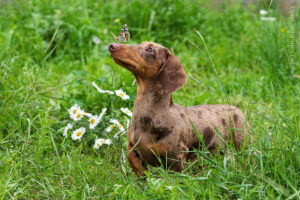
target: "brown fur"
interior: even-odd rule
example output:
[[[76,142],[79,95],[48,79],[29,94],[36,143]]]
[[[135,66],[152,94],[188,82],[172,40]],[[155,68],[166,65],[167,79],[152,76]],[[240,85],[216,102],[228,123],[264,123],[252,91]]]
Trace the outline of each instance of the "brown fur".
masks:
[[[169,50],[156,43],[148,42],[144,42],[139,45],[134,46],[125,44],[111,44],[110,49],[111,55],[115,62],[131,71],[137,81],[137,96],[135,102],[131,124],[127,131],[128,143],[128,159],[133,169],[137,176],[142,175],[146,164],[155,165],[159,165],[159,157],[165,166],[180,173],[184,167],[184,163],[187,159],[196,157],[188,151],[194,148],[202,148],[199,139],[195,133],[190,122],[192,122],[198,133],[203,135],[204,143],[212,155],[216,154],[220,150],[225,150],[226,146],[222,139],[217,133],[216,129],[228,143],[233,143],[236,148],[240,150],[247,129],[244,115],[239,109],[233,106],[223,105],[203,105],[188,107],[187,108],[173,103],[172,98],[172,93],[182,87],[186,81],[186,76],[182,66],[177,57],[170,54]]]

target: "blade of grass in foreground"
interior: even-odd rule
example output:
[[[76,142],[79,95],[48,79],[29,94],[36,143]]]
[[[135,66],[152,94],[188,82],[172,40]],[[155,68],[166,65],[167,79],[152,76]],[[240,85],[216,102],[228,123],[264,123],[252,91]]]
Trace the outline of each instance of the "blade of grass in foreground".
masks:
[[[199,138],[199,142],[203,144],[204,144],[204,142],[202,137],[203,136],[199,134],[195,127],[190,119],[189,120],[190,122],[198,138]],[[213,160],[211,159],[207,156],[201,151],[197,149],[196,152],[200,153],[205,159],[218,166],[221,166]]]
[[[205,47],[205,49],[206,51],[209,56],[209,58],[213,68],[213,70],[217,78],[219,84],[223,92],[224,98],[225,96],[226,104],[229,105],[230,105],[226,90],[225,89],[222,83],[221,82],[221,81],[216,70],[215,64],[214,63],[211,57],[211,55],[207,47],[204,39],[202,35],[197,31],[196,32],[202,41]]]

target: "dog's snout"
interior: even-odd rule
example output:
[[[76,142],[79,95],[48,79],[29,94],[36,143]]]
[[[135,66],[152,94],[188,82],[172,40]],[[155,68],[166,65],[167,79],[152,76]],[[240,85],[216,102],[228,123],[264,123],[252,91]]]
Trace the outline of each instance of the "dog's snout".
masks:
[[[116,43],[112,43],[111,45],[110,43],[109,50],[113,50],[119,48],[119,45]]]

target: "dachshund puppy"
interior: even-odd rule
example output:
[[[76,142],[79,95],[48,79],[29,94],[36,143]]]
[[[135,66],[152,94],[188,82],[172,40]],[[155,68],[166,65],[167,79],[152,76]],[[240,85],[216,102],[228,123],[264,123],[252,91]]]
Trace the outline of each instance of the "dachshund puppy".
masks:
[[[160,165],[160,161],[167,167],[178,172],[183,171],[185,160],[195,157],[191,151],[195,148],[201,148],[203,142],[213,156],[218,152],[226,149],[226,143],[232,143],[236,149],[240,149],[242,145],[248,130],[248,125],[242,112],[237,108],[233,106],[223,105],[201,105],[189,107],[184,107],[172,102],[172,93],[182,87],[186,82],[186,76],[183,68],[177,57],[171,54],[168,49],[158,44],[151,42],[144,42],[136,46],[112,43],[109,48],[112,57],[115,63],[131,71],[137,82],[137,95],[135,101],[131,123],[127,131],[128,143],[128,160],[137,176],[141,176],[146,168],[146,163],[155,166]],[[194,127],[199,134],[195,133]]]

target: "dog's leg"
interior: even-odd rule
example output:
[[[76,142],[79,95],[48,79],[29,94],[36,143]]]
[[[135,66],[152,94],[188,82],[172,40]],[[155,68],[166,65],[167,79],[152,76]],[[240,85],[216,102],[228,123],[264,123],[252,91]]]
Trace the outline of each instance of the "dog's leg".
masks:
[[[188,153],[189,153],[189,149],[182,143],[180,143],[178,149],[178,151],[176,155],[176,161],[172,164],[172,168],[173,170],[181,173],[184,168],[184,163],[186,162]]]
[[[208,148],[209,151],[211,155],[208,154],[208,156],[215,156],[216,155],[218,151],[216,147],[215,147]]]
[[[138,154],[136,151],[136,150],[133,149],[133,145],[128,144],[127,151],[127,158],[130,163],[131,166],[134,172],[136,173],[137,177],[140,177],[143,173],[146,169],[147,170],[144,166],[141,159],[139,159]]]

